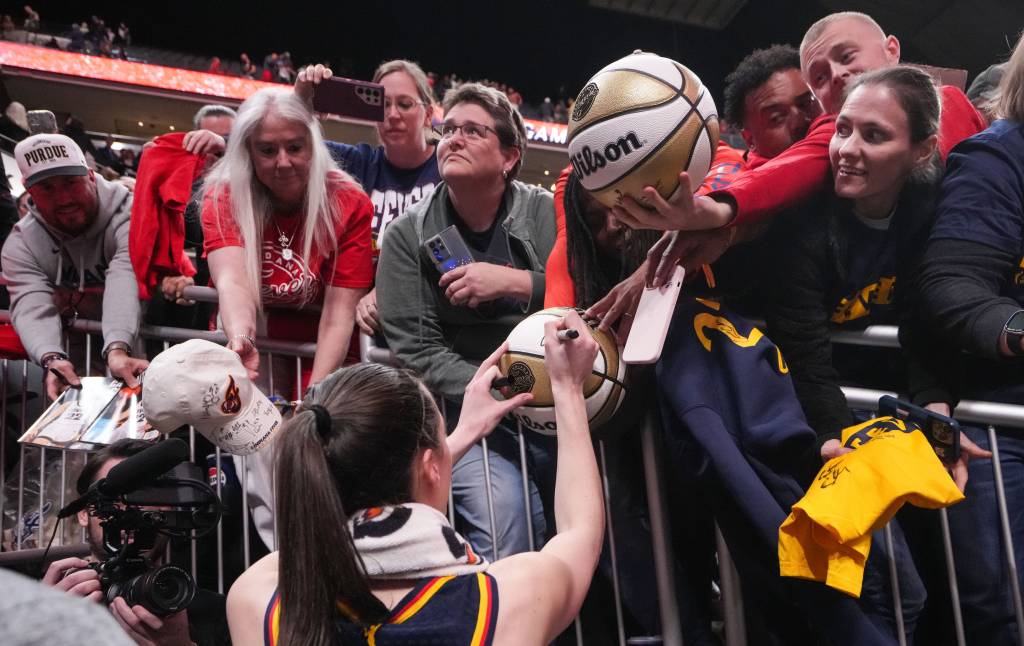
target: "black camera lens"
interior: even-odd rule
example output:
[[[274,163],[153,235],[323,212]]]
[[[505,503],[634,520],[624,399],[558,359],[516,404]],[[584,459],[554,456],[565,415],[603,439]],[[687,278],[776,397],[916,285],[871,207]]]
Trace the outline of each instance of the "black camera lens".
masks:
[[[181,568],[170,564],[153,569],[125,582],[120,588],[119,593],[129,605],[141,605],[158,617],[171,615],[187,608],[193,599],[196,591],[195,583],[190,574]]]

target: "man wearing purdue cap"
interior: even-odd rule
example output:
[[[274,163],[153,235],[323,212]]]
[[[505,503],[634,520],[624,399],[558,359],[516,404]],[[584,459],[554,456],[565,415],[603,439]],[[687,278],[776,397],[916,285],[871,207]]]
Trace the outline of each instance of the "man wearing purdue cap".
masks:
[[[21,141],[14,152],[26,188],[33,199],[29,214],[17,223],[3,246],[1,265],[10,295],[13,324],[30,357],[44,368],[46,391],[52,399],[69,385],[79,384],[75,367],[61,344],[61,318],[102,316],[102,356],[113,377],[123,379],[129,387],[137,385],[136,376],[149,364],[144,360],[131,357],[131,348],[139,329],[140,309],[136,280],[130,260],[128,239],[131,193],[122,185],[108,182],[89,169],[80,148],[68,137],[55,134],[38,134]]]

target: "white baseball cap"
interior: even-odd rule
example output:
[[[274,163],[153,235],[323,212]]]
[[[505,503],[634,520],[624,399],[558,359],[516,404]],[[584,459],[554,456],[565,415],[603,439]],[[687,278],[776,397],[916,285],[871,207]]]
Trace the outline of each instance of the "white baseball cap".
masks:
[[[83,176],[88,174],[89,170],[85,157],[78,145],[67,136],[56,134],[39,134],[28,137],[15,146],[15,157],[22,176],[22,182],[25,188],[29,188],[40,181],[54,176],[63,175]]]
[[[169,433],[184,425],[191,425],[216,446],[234,455],[246,455],[256,452],[270,443],[282,424],[280,412],[251,381],[238,355],[225,347],[206,340],[193,339],[167,349],[155,357],[144,374],[142,400],[147,421],[159,431]]]

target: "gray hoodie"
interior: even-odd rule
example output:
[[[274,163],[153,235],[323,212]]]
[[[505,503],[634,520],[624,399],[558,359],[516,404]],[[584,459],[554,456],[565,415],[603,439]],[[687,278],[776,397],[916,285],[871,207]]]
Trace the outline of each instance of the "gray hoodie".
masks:
[[[84,293],[90,288],[103,288],[102,305],[102,327],[104,348],[116,340],[132,345],[139,330],[140,308],[137,283],[129,255],[129,225],[132,194],[124,185],[109,182],[97,175],[95,179],[98,191],[98,216],[86,231],[77,236],[68,236],[47,226],[33,205],[29,214],[17,223],[4,244],[0,262],[10,295],[13,324],[30,358],[38,362],[46,353],[63,351],[60,314],[54,300],[56,288]]]
[[[507,236],[508,245],[517,247],[531,276],[533,284],[531,299],[517,312],[491,317],[469,307],[452,305],[438,286],[440,275],[422,246],[425,241],[455,221],[448,207],[447,186],[443,183],[389,226],[383,240],[376,276],[378,310],[387,343],[404,365],[420,373],[428,387],[434,392],[459,401],[479,362],[504,341],[513,328],[529,314],[542,308],[545,288],[545,266],[556,237],[556,225],[552,194],[540,188],[513,180],[506,193],[507,216],[500,224],[501,234]]]

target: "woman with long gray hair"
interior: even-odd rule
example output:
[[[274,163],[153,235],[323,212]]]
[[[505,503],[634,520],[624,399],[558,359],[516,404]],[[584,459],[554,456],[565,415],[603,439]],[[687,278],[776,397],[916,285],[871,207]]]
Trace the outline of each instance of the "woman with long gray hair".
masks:
[[[318,342],[312,366],[303,366],[303,386],[317,382],[344,363],[351,347],[355,306],[372,282],[370,227],[373,206],[355,182],[335,165],[324,144],[320,125],[303,101],[287,88],[269,88],[256,92],[240,106],[225,155],[208,175],[203,208],[203,226],[212,279],[219,292],[220,322],[233,349],[254,376],[259,370],[259,355],[255,341],[257,334],[290,341]]]

